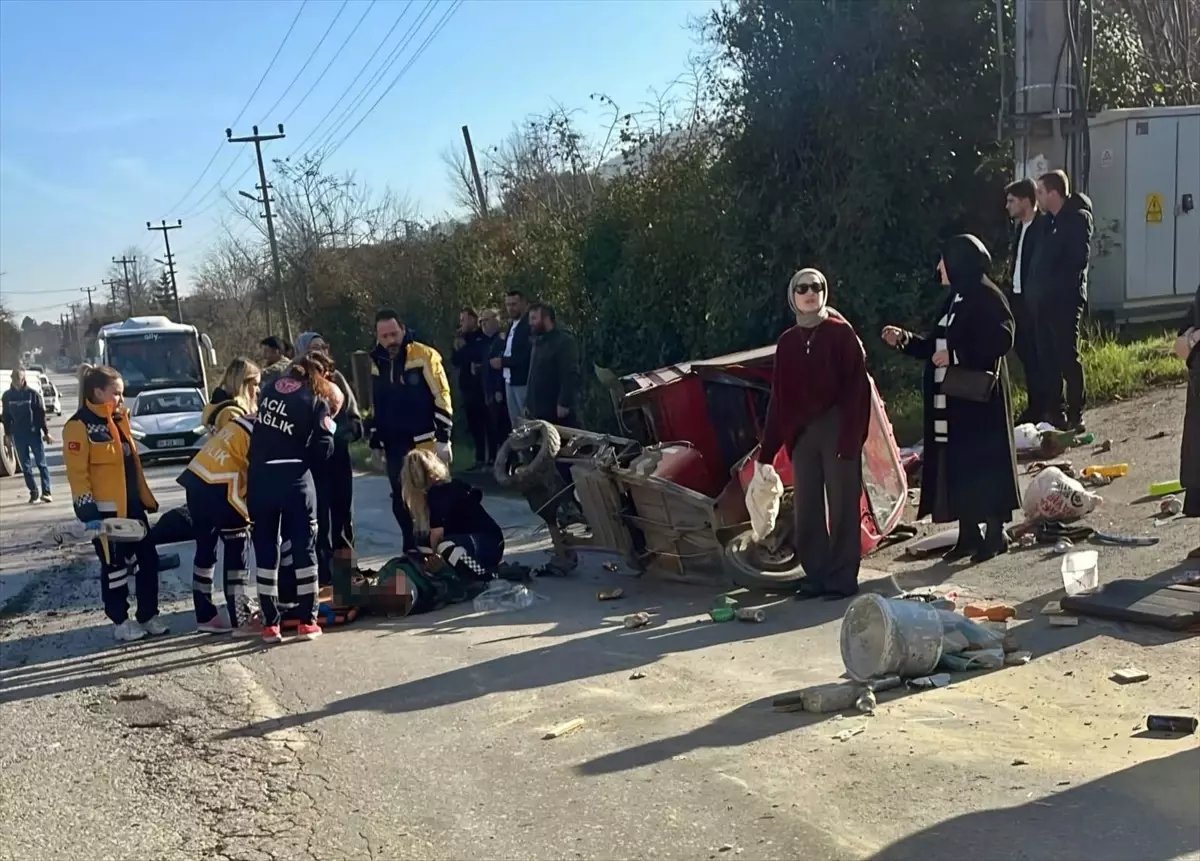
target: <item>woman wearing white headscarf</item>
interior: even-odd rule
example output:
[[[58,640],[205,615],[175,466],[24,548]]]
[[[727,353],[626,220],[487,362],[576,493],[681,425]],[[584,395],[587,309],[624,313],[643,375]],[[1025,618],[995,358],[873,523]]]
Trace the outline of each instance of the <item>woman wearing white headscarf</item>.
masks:
[[[806,575],[800,582],[797,597],[839,600],[857,594],[861,552],[860,505],[862,490],[862,453],[868,433],[871,408],[871,386],[861,342],[851,325],[828,304],[828,281],[819,270],[807,268],[794,273],[787,287],[787,299],[797,322],[781,336],[776,347],[771,397],[759,456],[760,464],[771,465],[780,447],[790,448],[795,490],[793,546]]]

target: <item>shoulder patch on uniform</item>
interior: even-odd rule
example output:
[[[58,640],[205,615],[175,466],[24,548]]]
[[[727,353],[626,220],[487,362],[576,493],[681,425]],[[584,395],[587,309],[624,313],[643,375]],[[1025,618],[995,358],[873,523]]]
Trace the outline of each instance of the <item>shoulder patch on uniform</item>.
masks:
[[[291,394],[299,390],[303,384],[301,381],[291,377],[282,377],[274,383],[274,390],[279,393],[284,395]]]
[[[81,451],[81,446],[80,442],[72,440],[68,442],[68,450],[73,451]]]

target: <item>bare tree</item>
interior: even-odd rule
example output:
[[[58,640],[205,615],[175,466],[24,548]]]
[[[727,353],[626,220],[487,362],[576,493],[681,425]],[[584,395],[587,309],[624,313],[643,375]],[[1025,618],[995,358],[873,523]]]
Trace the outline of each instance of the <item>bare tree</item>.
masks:
[[[472,217],[482,217],[483,210],[464,143],[457,143],[443,150],[441,156],[451,185],[455,203],[460,207],[469,211]],[[484,191],[485,198],[490,198],[489,187],[489,173],[486,169],[481,171],[480,176]]]
[[[1126,16],[1133,23],[1136,34],[1139,65],[1150,72],[1153,87],[1166,103],[1178,105],[1196,104],[1200,99],[1200,0],[1100,0],[1100,13]]]

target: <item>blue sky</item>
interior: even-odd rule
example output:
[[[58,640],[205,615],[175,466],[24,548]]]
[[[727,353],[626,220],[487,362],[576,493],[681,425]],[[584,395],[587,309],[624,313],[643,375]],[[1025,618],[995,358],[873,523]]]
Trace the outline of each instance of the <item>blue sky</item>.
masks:
[[[113,258],[132,244],[161,257],[161,234],[146,232],[145,221],[184,217],[184,229],[171,235],[183,286],[229,207],[212,186],[228,187],[253,161],[252,146],[220,145],[301,7],[301,0],[3,0],[0,4],[0,272],[0,293],[13,311],[55,321],[68,303],[85,298],[78,288],[99,283]],[[408,71],[328,163],[373,188],[389,187],[408,196],[428,218],[453,210],[451,188],[440,153],[460,140],[460,126],[469,123],[476,149],[501,141],[515,122],[555,104],[584,108],[583,128],[599,132],[605,120],[588,95],[603,91],[628,111],[680,76],[696,46],[687,22],[713,8],[717,0],[466,0]],[[406,0],[339,0],[308,0],[268,77],[233,131],[247,135],[255,122],[268,131],[287,116],[287,139],[267,146],[267,157],[288,156],[328,112],[407,5]],[[338,134],[348,132],[415,52],[452,4],[436,0],[418,34]],[[350,95],[350,102],[426,8],[426,0],[416,0]],[[365,12],[366,18],[311,94],[298,104]],[[276,108],[270,111],[342,9],[320,50]],[[218,147],[222,151],[192,192],[182,199]],[[233,188],[251,188],[253,173]],[[325,123],[332,126],[342,112],[340,106]]]

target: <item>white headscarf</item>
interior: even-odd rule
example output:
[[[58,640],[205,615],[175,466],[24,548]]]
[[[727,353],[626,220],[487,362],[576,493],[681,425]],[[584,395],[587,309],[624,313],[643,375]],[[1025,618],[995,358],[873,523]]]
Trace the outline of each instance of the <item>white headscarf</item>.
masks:
[[[814,328],[828,318],[831,309],[828,304],[829,289],[827,280],[823,273],[814,268],[805,268],[796,272],[789,281],[787,288],[787,300],[795,315],[797,325],[806,328]],[[824,287],[820,294],[822,301],[820,308],[814,312],[802,312],[797,307],[794,288],[802,276],[815,276]]]

